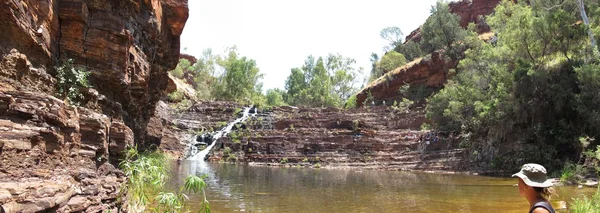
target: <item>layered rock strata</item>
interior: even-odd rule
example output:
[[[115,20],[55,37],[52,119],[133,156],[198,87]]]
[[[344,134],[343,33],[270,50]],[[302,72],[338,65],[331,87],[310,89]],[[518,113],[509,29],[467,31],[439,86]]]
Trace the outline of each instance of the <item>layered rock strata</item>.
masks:
[[[6,55],[15,51],[27,56],[30,62],[37,70],[27,70],[22,63],[11,67],[4,67],[0,74],[1,83],[16,84],[19,90],[33,91],[40,90],[51,93],[53,91],[44,87],[53,87],[53,82],[47,73],[52,73],[56,62],[67,59],[73,59],[78,67],[93,72],[90,81],[94,88],[109,104],[100,104],[100,110],[111,117],[123,120],[135,133],[137,141],[143,142],[146,126],[159,99],[168,82],[167,71],[175,67],[179,58],[179,39],[188,16],[187,0],[138,0],[130,1],[108,0],[97,1],[87,0],[47,0],[43,1],[27,0],[7,0],[0,9],[0,52],[7,61]]]
[[[215,147],[208,157],[208,161],[220,161],[246,163],[262,165],[323,167],[400,170],[449,172],[462,170],[464,165],[463,150],[456,149],[458,141],[449,139],[448,135],[419,130],[425,120],[423,108],[407,109],[403,110],[391,107],[378,106],[374,107],[348,110],[342,110],[334,108],[310,108],[280,107],[267,111],[258,113],[258,115],[235,127],[236,131],[226,137],[219,139]],[[211,103],[199,103],[179,114],[176,120],[177,126],[189,140],[195,140],[194,136],[203,129],[216,129],[235,119],[241,107],[235,104],[221,103],[217,104]]]
[[[85,108],[70,106],[52,96],[19,91],[0,92],[0,207],[7,212],[28,212],[49,211],[66,212],[81,211],[94,212],[108,210],[116,210],[118,192],[125,177],[107,161],[118,158],[125,147],[133,145],[133,131],[120,121],[113,121],[105,115],[97,113]]]
[[[111,0],[8,0],[0,3],[0,110],[0,207],[3,212],[117,212],[120,204],[117,198],[125,177],[113,166],[126,148],[136,142],[142,147],[149,146],[144,142],[146,136],[151,137],[154,133],[146,133],[148,125],[155,127],[151,121],[157,103],[167,85],[168,79],[167,71],[175,67],[179,57],[179,39],[188,16],[187,0],[133,0],[129,1]],[[79,88],[85,98],[81,107],[74,106],[56,98],[57,72],[54,68],[67,59],[74,59],[76,69],[84,69],[91,72],[89,80],[92,88]]]
[[[195,140],[197,135],[214,131],[222,127],[227,123],[236,120],[236,112],[240,111],[242,106],[236,103],[215,101],[211,102],[198,102],[190,106],[180,106],[180,104],[173,104],[169,105],[161,101],[157,106],[155,115],[148,126],[148,131],[147,142],[158,147],[175,158],[183,158],[186,154],[188,144],[190,140]]]

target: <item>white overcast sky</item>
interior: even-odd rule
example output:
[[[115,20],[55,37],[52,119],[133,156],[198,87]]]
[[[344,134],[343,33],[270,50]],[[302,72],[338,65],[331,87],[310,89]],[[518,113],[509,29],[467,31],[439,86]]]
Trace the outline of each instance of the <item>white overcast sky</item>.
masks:
[[[429,15],[431,6],[435,4],[436,0],[189,0],[190,13],[181,38],[182,52],[199,57],[204,49],[211,48],[214,54],[222,54],[226,47],[235,45],[241,55],[256,60],[258,67],[263,75],[264,91],[271,88],[284,88],[285,80],[293,67],[300,67],[308,55],[325,56],[329,53],[336,53],[356,59],[358,67],[364,67],[367,74],[370,70],[369,58],[372,52],[382,55],[386,43],[379,35],[380,30],[389,26],[399,26],[406,36],[424,22]]]

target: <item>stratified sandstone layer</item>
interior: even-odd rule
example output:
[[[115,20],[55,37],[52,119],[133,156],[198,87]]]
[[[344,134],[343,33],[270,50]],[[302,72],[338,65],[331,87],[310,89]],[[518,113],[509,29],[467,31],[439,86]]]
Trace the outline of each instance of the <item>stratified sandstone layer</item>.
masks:
[[[233,128],[238,130],[219,140],[207,160],[281,166],[293,165],[311,167],[326,167],[447,172],[460,171],[465,164],[463,150],[456,149],[458,140],[447,139],[447,135],[433,134],[428,131],[421,131],[420,127],[425,120],[424,109],[420,108],[405,111],[391,107],[378,106],[374,107],[345,110],[333,108],[311,108],[279,107],[269,111],[261,112],[244,123]],[[240,116],[234,113],[241,111],[241,106],[236,104],[203,102],[196,104],[187,110],[171,114],[173,123],[168,129],[177,129],[175,133],[188,140],[196,140],[195,136],[203,129],[216,129]],[[164,141],[160,144],[170,144]],[[178,151],[166,148],[169,151]]]
[[[0,92],[0,207],[8,212],[28,212],[49,211],[68,212],[85,210],[89,212],[116,209],[119,189],[125,177],[107,161],[116,157],[127,147],[133,145],[133,132],[120,121],[112,121],[107,116],[84,108],[70,106],[52,96],[20,91]]]
[[[125,178],[113,165],[121,156],[123,150],[137,142],[144,147],[147,127],[157,103],[167,85],[168,79],[167,71],[175,67],[179,57],[179,39],[188,16],[187,0],[7,0],[0,3],[0,122],[0,208],[8,212],[93,212],[108,211],[117,212],[120,205],[117,199],[121,184]],[[53,68],[66,59],[73,59],[77,68],[85,69],[91,72],[90,82],[93,88],[80,89],[86,100],[81,107],[76,107],[56,98],[56,72]]]
[[[308,166],[346,168],[422,171],[456,171],[461,169],[463,152],[459,149],[452,149],[457,146],[456,141],[443,139],[439,136],[434,143],[433,137],[423,137],[430,132],[419,130],[425,119],[423,108],[418,108],[405,111],[384,106],[359,109],[343,110],[332,108],[300,108],[288,107],[276,108],[271,112],[262,114],[246,123],[248,130],[240,130],[239,139],[234,139],[230,136],[220,144],[221,151],[210,157],[209,160],[231,160],[228,154],[222,152],[225,147],[230,147],[238,161],[264,165],[276,165],[287,164]],[[431,141],[428,146],[424,140]]]
[[[123,120],[134,132],[136,141],[143,142],[146,126],[159,99],[168,82],[167,71],[175,67],[179,58],[180,43],[179,39],[188,16],[187,0],[137,0],[131,1],[109,0],[49,0],[45,1],[27,0],[7,0],[0,9],[0,52],[4,57],[13,50],[28,57],[31,64],[38,70],[33,73],[20,64],[4,68],[0,74],[0,82],[5,83],[16,84],[19,90],[35,91],[39,90],[40,81],[22,81],[23,78],[39,78],[48,87],[53,87],[53,81],[45,74],[54,72],[52,68],[58,60],[73,59],[77,65],[92,72],[91,83],[105,101],[99,107],[103,113],[115,118]]]

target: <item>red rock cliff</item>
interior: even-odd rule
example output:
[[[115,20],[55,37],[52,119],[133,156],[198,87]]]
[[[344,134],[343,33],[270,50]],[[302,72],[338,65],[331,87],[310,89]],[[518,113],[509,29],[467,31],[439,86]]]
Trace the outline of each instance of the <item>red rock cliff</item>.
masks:
[[[4,57],[12,51],[26,55],[29,60],[29,68],[24,64],[6,65],[0,73],[0,79],[4,83],[10,83],[15,90],[39,91],[43,88],[49,87],[43,91],[52,92],[52,78],[48,75],[57,61],[72,58],[76,64],[84,67],[92,73],[90,80],[100,99],[99,106],[103,113],[115,118],[124,120],[136,135],[136,141],[143,141],[146,126],[158,100],[168,81],[167,71],[175,67],[179,57],[180,43],[179,39],[188,16],[187,0],[133,0],[129,1],[113,0],[6,0],[0,10],[0,52]],[[22,79],[34,79],[28,81]]]
[[[429,57],[417,59],[401,67],[395,69],[378,79],[374,81],[366,87],[361,90],[357,95],[357,105],[361,107],[370,94],[377,105],[384,101],[390,104],[401,98],[398,92],[401,87],[406,84],[413,85],[424,85],[430,88],[440,89],[444,85],[447,79],[447,75],[445,70],[456,66],[456,63],[444,60],[442,55],[436,52]]]
[[[0,132],[0,212],[120,212],[121,201],[117,199],[121,185],[125,180],[124,175],[109,162],[115,162],[127,146],[133,145],[134,141],[143,142],[146,135],[146,128],[161,94],[167,85],[168,77],[167,71],[175,67],[179,57],[179,39],[188,16],[187,0],[5,0],[0,5]],[[74,59],[77,67],[86,69],[92,73],[90,80],[93,89],[81,89],[87,100],[82,107],[73,106],[55,97],[56,80],[54,66],[64,59]]]

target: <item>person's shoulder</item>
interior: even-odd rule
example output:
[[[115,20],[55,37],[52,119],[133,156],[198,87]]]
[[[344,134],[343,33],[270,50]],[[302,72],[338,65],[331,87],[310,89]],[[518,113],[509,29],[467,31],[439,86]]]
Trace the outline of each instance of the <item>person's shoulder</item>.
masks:
[[[536,208],[531,212],[534,213],[550,213],[548,210],[542,207],[538,207]]]

